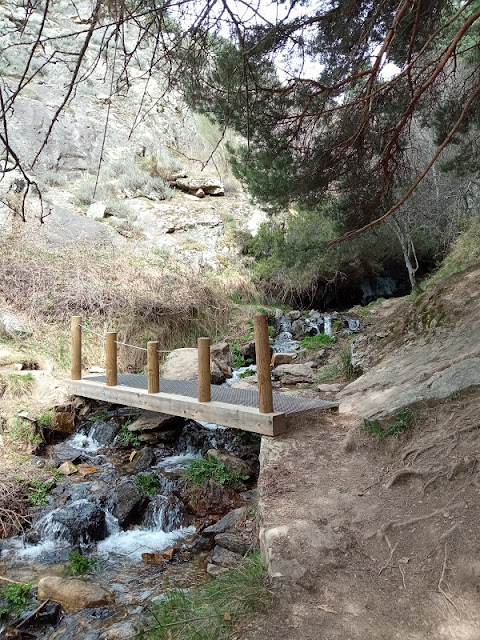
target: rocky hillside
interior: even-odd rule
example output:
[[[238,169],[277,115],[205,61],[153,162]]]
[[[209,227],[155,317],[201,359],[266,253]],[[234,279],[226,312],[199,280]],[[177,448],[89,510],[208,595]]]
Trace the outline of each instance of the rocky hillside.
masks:
[[[400,408],[421,401],[442,399],[471,386],[480,384],[480,353],[478,339],[480,332],[480,267],[478,263],[428,288],[422,295],[399,300],[387,301],[375,309],[375,320],[371,329],[353,344],[354,364],[366,372],[339,394],[341,412],[359,414],[367,418],[374,418],[389,414]]]
[[[41,189],[45,223],[37,234],[49,248],[56,249],[83,240],[89,243],[99,243],[145,256],[153,252],[171,255],[195,271],[223,269],[237,261],[236,236],[245,232],[254,232],[265,215],[249,203],[229,171],[224,142],[234,140],[228,132],[223,138],[219,129],[204,117],[190,111],[177,92],[169,88],[161,69],[150,75],[152,43],[145,43],[137,49],[124,85],[116,81],[110,84],[105,78],[121,76],[121,60],[114,63],[104,43],[112,34],[106,15],[100,28],[94,32],[75,90],[62,111],[57,115],[57,108],[65,97],[72,72],[67,58],[79,49],[73,34],[65,45],[65,33],[78,34],[81,42],[91,10],[89,2],[55,4],[43,28],[44,48],[38,49],[31,64],[32,79],[26,84],[22,79],[29,51],[22,43],[35,41],[40,29],[38,15],[32,14],[27,21],[23,4],[11,0],[2,7],[0,33],[5,46],[0,56],[0,69],[11,94],[21,88],[8,119],[10,144]],[[7,173],[0,187],[0,227],[4,232],[12,229],[12,211],[19,209],[25,182],[18,170]],[[40,216],[40,201],[32,194],[27,203],[27,220],[32,222]],[[137,35],[131,28],[125,31],[125,47],[134,49]],[[38,156],[50,127],[49,141]]]

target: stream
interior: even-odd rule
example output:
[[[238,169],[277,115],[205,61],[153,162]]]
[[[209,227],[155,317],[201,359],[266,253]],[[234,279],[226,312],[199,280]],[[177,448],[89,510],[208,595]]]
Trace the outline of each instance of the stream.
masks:
[[[172,587],[189,588],[211,579],[211,548],[217,543],[201,534],[202,529],[238,507],[251,511],[258,468],[259,437],[216,425],[177,418],[160,419],[132,434],[128,428],[142,412],[138,410],[77,399],[68,410],[76,416],[75,433],[68,435],[53,431],[47,433],[45,446],[38,452],[37,465],[40,470],[72,468],[72,475],[53,474],[50,480],[53,485],[46,505],[35,507],[32,525],[23,535],[0,541],[0,575],[13,580],[37,584],[43,577],[68,579],[69,556],[74,551],[96,561],[95,571],[88,579],[111,594],[115,602],[70,613],[64,613],[55,602],[50,602],[25,628],[25,638],[69,640],[114,640],[135,635],[135,625],[141,625],[149,605],[162,598],[165,590]],[[273,352],[299,353],[302,337],[343,332],[347,334],[359,330],[360,319],[335,313],[293,311],[285,314],[277,309]],[[203,458],[208,450],[224,451],[247,468],[249,479],[232,489],[208,481],[197,494],[191,492],[183,475],[191,460]],[[227,384],[235,383],[246,372],[255,372],[255,364],[236,369]],[[246,523],[246,535],[253,539],[255,526],[253,520]],[[24,621],[38,605],[37,600],[22,616]],[[0,624],[0,637],[8,637],[8,628]],[[147,475],[154,484],[145,486]]]

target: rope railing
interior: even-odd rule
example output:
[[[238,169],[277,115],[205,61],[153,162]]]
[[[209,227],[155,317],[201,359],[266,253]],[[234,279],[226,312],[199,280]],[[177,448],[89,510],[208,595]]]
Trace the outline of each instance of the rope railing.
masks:
[[[147,378],[149,394],[160,393],[160,365],[159,354],[172,352],[168,350],[160,350],[158,341],[149,341],[146,348],[122,342],[117,339],[117,333],[112,331],[102,334],[83,324],[81,316],[74,316],[71,320],[72,344],[72,363],[71,376],[72,380],[82,380],[82,329],[99,337],[105,341],[105,375],[107,387],[114,387],[118,385],[118,366],[117,347],[122,346],[146,352],[147,356]],[[258,384],[259,408],[259,413],[273,413],[273,394],[270,369],[270,348],[267,316],[258,312],[254,317],[254,326]],[[200,337],[197,342],[198,356],[198,401],[202,403],[211,402],[211,342],[209,337]]]

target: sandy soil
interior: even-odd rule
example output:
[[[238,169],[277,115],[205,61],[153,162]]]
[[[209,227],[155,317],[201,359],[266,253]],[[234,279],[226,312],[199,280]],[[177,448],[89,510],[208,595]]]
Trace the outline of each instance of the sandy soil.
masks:
[[[260,535],[273,581],[276,603],[273,609],[240,629],[235,637],[241,640],[476,640],[480,639],[480,474],[480,391],[477,387],[433,406],[419,405],[415,425],[402,435],[379,439],[358,431],[358,421],[354,417],[318,411],[291,418],[287,436],[266,441],[262,454]]]

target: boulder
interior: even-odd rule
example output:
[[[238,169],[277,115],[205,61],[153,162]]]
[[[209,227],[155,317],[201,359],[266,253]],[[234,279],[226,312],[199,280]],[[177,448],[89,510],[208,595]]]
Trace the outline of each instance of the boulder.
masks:
[[[73,545],[82,544],[87,544],[93,541],[99,541],[105,539],[107,532],[105,512],[97,505],[85,502],[75,502],[57,511],[52,513],[52,521],[61,525],[62,532],[61,537]]]
[[[133,471],[137,473],[145,471],[150,471],[152,466],[155,461],[155,455],[153,451],[150,447],[146,446],[140,450],[134,458],[132,466]]]
[[[198,378],[198,353],[196,348],[182,348],[171,352],[168,356],[162,368],[162,376],[167,379],[178,380],[194,380]],[[212,384],[223,384],[226,378],[216,363],[211,360],[211,378]]]
[[[89,207],[86,212],[86,216],[93,219],[98,218],[105,218],[106,206],[103,202],[93,202]]]
[[[271,363],[274,368],[281,365],[287,364],[291,364],[296,357],[294,353],[274,353],[272,357]]]
[[[215,344],[211,346],[211,357],[216,360],[224,360],[228,358],[230,349],[228,342],[221,342]]]
[[[146,503],[146,499],[137,485],[133,480],[126,478],[121,481],[113,490],[111,497],[111,513],[119,520],[119,525],[123,528],[132,522]]]
[[[75,415],[70,412],[56,412],[50,428],[55,431],[68,434],[73,434],[75,431]]]
[[[164,428],[169,427],[174,423],[180,420],[177,416],[173,416],[161,413],[150,411],[144,411],[137,420],[135,420],[132,424],[128,425],[128,430],[133,432],[157,430],[161,430]]]
[[[26,337],[32,335],[31,331],[24,321],[17,316],[7,312],[0,311],[0,335],[5,335],[12,338],[17,337]]]
[[[248,510],[245,506],[231,511],[228,513],[220,520],[216,523],[204,529],[202,533],[205,535],[214,535],[228,531],[234,528],[237,523],[243,520],[247,517]]]
[[[294,378],[298,382],[312,383],[314,379],[315,371],[311,366],[303,364],[284,364],[273,368],[272,375],[274,379],[279,380],[288,376]]]
[[[115,420],[98,420],[97,422],[96,420],[93,436],[95,440],[102,446],[107,446],[111,445],[114,441],[116,437],[119,430],[119,427]]]
[[[114,602],[114,598],[112,594],[98,585],[81,580],[75,579],[66,579],[54,576],[46,576],[41,579],[38,584],[38,600],[51,600],[60,603],[66,612],[77,612],[86,608],[93,608],[107,606]]]
[[[301,312],[297,310],[295,310],[288,312],[286,315],[289,319],[292,322],[298,320],[302,317],[302,313]]]
[[[77,466],[75,465],[70,461],[66,461],[60,465],[57,470],[60,473],[67,476],[72,475],[78,472]]]
[[[346,385],[345,383],[331,383],[327,384],[322,384],[318,385],[317,390],[321,392],[333,393],[337,393],[341,391]]]
[[[241,475],[251,475],[252,471],[249,464],[237,456],[224,449],[211,449],[207,451],[207,456],[212,456],[221,463],[224,464],[227,469],[232,472]]]
[[[216,178],[210,177],[204,177],[196,178],[188,177],[186,178],[177,178],[175,181],[175,186],[183,191],[196,195],[198,191],[202,190],[204,194],[211,195],[224,195],[224,188],[222,182]]]
[[[224,567],[229,567],[236,566],[242,563],[243,559],[243,556],[239,554],[224,548],[217,545],[214,548],[211,558],[211,563]]]
[[[244,556],[252,544],[235,533],[225,532],[216,535],[214,539],[217,546],[223,548],[240,555]]]

